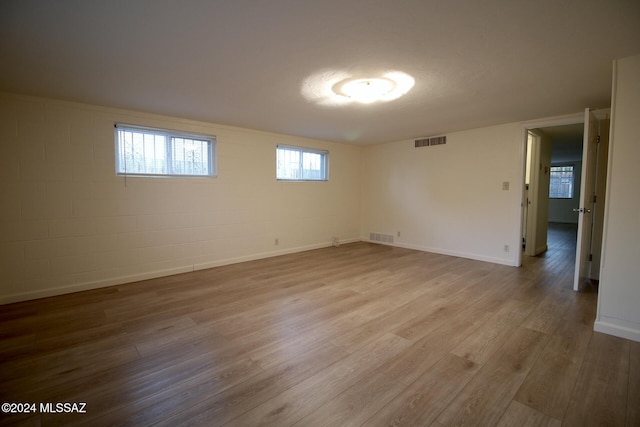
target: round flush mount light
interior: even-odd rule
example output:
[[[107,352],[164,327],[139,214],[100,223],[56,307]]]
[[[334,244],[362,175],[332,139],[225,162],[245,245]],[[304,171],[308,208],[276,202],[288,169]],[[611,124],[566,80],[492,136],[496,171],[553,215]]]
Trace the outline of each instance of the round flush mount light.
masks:
[[[321,105],[332,106],[348,105],[354,103],[368,104],[395,100],[407,93],[415,85],[415,80],[408,74],[397,71],[390,71],[371,76],[360,76],[344,71],[326,69],[319,72],[307,78],[303,83],[302,92],[307,99]]]
[[[390,95],[397,87],[397,83],[389,78],[380,77],[382,78],[371,78],[349,79],[338,83],[331,89],[338,95],[346,96],[357,102],[366,104],[381,100]]]

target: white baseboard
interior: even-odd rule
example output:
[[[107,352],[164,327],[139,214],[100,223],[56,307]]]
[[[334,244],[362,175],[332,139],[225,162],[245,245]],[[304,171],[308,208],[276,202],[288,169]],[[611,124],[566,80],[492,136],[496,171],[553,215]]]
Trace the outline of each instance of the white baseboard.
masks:
[[[254,254],[240,257],[224,259],[203,263],[194,264],[194,271],[234,264],[244,262],[256,260],[278,256],[301,252],[333,246],[333,243],[322,243],[311,245],[286,249],[278,251]],[[358,242],[362,240],[358,238],[349,239],[341,240],[339,244],[345,244]]]
[[[626,327],[605,322],[599,321],[594,322],[594,331],[603,333],[627,339],[638,342],[640,342],[640,330]]]
[[[160,270],[125,276],[115,277],[97,281],[87,282],[47,289],[0,296],[0,305],[13,303],[37,299],[118,285],[184,273],[238,263],[272,257],[328,247],[334,245],[330,242],[292,248],[271,252],[267,252],[240,257],[182,266],[170,269]],[[340,244],[346,244],[362,241],[358,238],[340,240]]]
[[[520,266],[516,259],[510,260],[499,258],[489,257],[476,254],[449,250],[438,248],[426,247],[418,245],[399,243],[388,243],[370,240],[368,239],[361,239],[364,241],[371,243],[397,247],[427,252],[434,253],[462,258],[470,259],[508,266],[518,267]]]
[[[0,296],[0,305],[31,300],[55,296],[77,292],[90,290],[150,279],[178,274],[193,271],[193,266],[185,266],[170,269],[148,272],[132,275],[109,278],[103,280],[87,282],[36,291]]]

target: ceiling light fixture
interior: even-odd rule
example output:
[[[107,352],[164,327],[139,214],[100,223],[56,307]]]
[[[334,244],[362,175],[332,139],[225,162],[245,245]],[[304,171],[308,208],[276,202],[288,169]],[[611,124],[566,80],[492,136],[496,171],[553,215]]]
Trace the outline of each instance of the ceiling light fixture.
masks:
[[[358,77],[346,72],[334,70],[324,70],[307,78],[303,83],[302,92],[308,99],[321,105],[332,106],[347,105],[355,102],[365,104],[392,101],[406,94],[415,85],[415,80],[408,74],[396,71],[387,72],[376,77]]]
[[[367,104],[383,99],[396,88],[397,83],[387,78],[369,78],[367,79],[350,79],[339,83],[332,88],[336,94],[346,96],[353,99],[354,101]]]

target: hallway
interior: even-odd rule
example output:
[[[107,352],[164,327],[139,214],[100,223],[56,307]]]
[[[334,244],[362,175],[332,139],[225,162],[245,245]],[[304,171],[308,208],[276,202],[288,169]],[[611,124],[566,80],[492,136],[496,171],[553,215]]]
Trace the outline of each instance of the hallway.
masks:
[[[530,257],[523,255],[522,260],[523,267],[530,265],[535,265],[537,270],[544,271],[555,276],[558,275],[557,285],[563,289],[572,289],[573,283],[573,277],[575,266],[575,256],[577,237],[577,224],[558,223],[548,222],[547,247],[548,250],[534,257]]]

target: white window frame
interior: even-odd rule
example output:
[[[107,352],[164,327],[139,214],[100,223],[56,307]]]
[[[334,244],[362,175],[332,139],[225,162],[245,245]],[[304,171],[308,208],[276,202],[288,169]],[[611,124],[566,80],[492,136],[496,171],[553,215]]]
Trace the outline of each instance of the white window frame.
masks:
[[[216,157],[216,137],[208,135],[196,134],[165,129],[126,124],[115,123],[115,133],[116,175],[122,176],[145,177],[177,177],[200,178],[209,178],[217,176]],[[164,159],[167,172],[138,172],[127,169],[127,157],[121,153],[120,132],[127,132],[131,132],[149,134],[164,138]],[[181,173],[171,169],[172,165],[174,142],[177,139],[187,139],[200,141],[206,144],[207,148],[206,159],[208,173],[197,174]]]
[[[279,181],[289,181],[312,182],[325,182],[329,180],[329,151],[288,145],[276,145],[276,179]],[[282,169],[279,163],[281,160],[279,157],[279,150],[284,150],[292,152],[297,152],[299,155],[299,160],[298,177],[289,177],[281,174]],[[304,171],[310,169],[304,169],[304,154],[313,154],[321,156],[321,168],[320,177],[316,178],[304,177]]]

